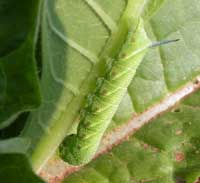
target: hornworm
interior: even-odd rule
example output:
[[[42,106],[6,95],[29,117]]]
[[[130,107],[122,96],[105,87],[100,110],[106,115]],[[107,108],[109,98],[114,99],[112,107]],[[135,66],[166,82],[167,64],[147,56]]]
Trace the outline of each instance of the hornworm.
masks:
[[[75,165],[88,163],[94,155],[100,143],[101,139],[113,116],[116,111],[119,104],[136,72],[136,70],[140,64],[148,49],[148,48],[167,43],[173,41],[167,41],[159,42],[152,44],[148,38],[144,29],[143,22],[141,18],[136,29],[131,28],[128,34],[125,42],[117,58],[112,60],[107,66],[107,71],[104,77],[97,80],[96,87],[92,94],[87,97],[87,101],[81,116],[80,122],[77,130],[77,134],[66,137],[59,149],[61,158],[71,164]]]

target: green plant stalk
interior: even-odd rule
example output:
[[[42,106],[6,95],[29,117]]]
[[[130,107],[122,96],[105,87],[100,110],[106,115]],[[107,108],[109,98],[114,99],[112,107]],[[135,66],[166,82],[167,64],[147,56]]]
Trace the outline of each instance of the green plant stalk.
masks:
[[[36,172],[40,171],[50,157],[54,154],[56,150],[70,130],[72,123],[77,116],[77,112],[74,112],[79,104],[82,97],[78,97],[72,101],[70,109],[66,109],[65,112],[61,113],[59,118],[50,122],[44,123],[50,125],[45,127],[47,130],[42,134],[37,141],[38,135],[37,128],[33,129],[37,122],[35,119],[29,120],[22,134],[23,137],[26,137],[32,140],[32,144],[30,146],[29,153],[31,161],[33,168]],[[138,13],[138,4],[143,8],[145,0],[129,0],[127,5],[127,9],[125,10],[124,14],[119,22],[118,31],[113,34],[109,42],[110,46],[106,49],[102,55],[107,55],[112,56],[117,54],[119,49],[123,44],[127,36],[127,33],[130,27],[134,23],[130,20],[134,17],[139,17]],[[46,24],[46,16],[45,5],[43,5],[43,12],[42,25]],[[46,61],[43,57],[43,72],[42,81],[45,77],[45,65]],[[43,36],[45,36],[45,29],[43,26],[42,31]],[[92,71],[90,78],[94,77],[96,74]],[[83,91],[88,91],[88,87],[84,87]],[[44,44],[44,38],[43,40],[43,45]]]

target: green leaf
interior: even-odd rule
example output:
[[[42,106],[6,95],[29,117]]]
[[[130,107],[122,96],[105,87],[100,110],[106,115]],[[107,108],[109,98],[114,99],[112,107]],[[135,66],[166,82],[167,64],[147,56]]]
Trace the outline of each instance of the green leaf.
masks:
[[[41,179],[34,174],[31,167],[29,163],[29,161],[25,153],[26,153],[29,143],[30,142],[25,139],[21,138],[13,138],[15,139],[3,140],[5,141],[0,141],[0,178],[1,182],[12,183],[18,182],[23,183],[28,183],[26,182],[35,183],[44,183]]]
[[[198,91],[175,108],[142,128],[132,137],[127,141],[116,147],[111,151],[101,156],[89,164],[78,172],[73,174],[65,179],[63,182],[68,183],[76,183],[80,182],[89,183],[95,182],[116,183],[120,182],[127,183],[131,182],[174,183],[180,182],[191,183],[196,181],[200,175],[199,171],[200,165],[200,148],[199,144],[200,140],[200,134],[199,130],[200,122],[200,104],[193,104],[193,101],[197,101],[200,96],[200,91]]]
[[[161,1],[163,0],[156,1],[152,0],[148,2],[144,12],[144,20],[146,20],[146,30],[149,36],[153,40],[165,40],[177,38],[181,40],[175,44],[159,47],[150,51],[143,61],[138,70],[137,73],[128,89],[128,92],[126,97],[119,108],[114,119],[114,124],[111,126],[116,127],[131,118],[134,113],[140,113],[162,100],[166,96],[174,92],[188,82],[192,80],[200,73],[200,56],[199,51],[200,40],[198,39],[200,31],[199,24],[200,16],[199,1],[193,0],[189,1],[185,0],[169,0]],[[120,112],[122,111],[129,111],[128,114]]]
[[[36,39],[37,39],[36,34],[38,26],[37,16],[39,15],[39,8],[40,0],[33,0],[29,1],[23,0],[19,2],[14,0],[1,0],[0,5],[0,40],[1,44],[0,49],[0,129],[1,129],[7,126],[22,112],[31,110],[37,107],[40,103],[40,96],[37,73],[36,72],[36,65],[34,56]]]
[[[151,38],[154,40],[158,40],[180,38],[178,43],[161,47],[150,51],[144,60],[137,72],[137,74],[129,88],[128,92],[122,101],[118,110],[108,131],[117,129],[121,125],[130,120],[134,114],[140,115],[140,112],[142,112],[159,102],[166,96],[172,93],[195,78],[195,76],[199,74],[199,51],[198,53],[200,43],[198,38],[199,36],[199,28],[198,23],[200,19],[199,1],[194,0],[190,1],[184,0],[164,0],[166,1],[158,0],[159,1],[151,0],[146,4],[143,15],[146,25],[146,30]],[[48,167],[52,166],[48,164],[45,170],[48,172]],[[165,178],[159,181],[164,183]],[[197,99],[192,102],[197,103]],[[60,163],[54,166],[60,166]],[[80,180],[80,182],[84,182],[84,180]],[[195,31],[191,32],[191,29]],[[61,163],[65,168],[65,166]],[[60,175],[59,171],[58,175]]]
[[[5,154],[9,153],[7,154],[14,153],[20,153],[25,154],[27,150],[29,145],[30,145],[30,141],[26,139],[17,137],[15,138],[14,138],[3,140],[0,141],[0,154]]]
[[[6,139],[19,136],[25,125],[27,118],[29,114],[28,112],[26,113],[24,113],[20,115],[17,118],[12,124],[5,128],[1,130],[0,131],[0,139]]]
[[[12,153],[14,154],[0,154],[0,159],[1,163],[0,168],[0,178],[2,182],[11,183],[17,183],[15,182],[25,183],[29,182],[30,183],[45,183],[41,179],[34,174],[33,173],[29,163],[28,162],[28,158],[26,157],[22,154]]]
[[[112,58],[117,55],[126,35],[129,25],[128,16],[132,15],[137,17],[138,10],[143,11],[143,6],[142,1],[130,1],[129,14],[125,14],[125,19],[119,22],[119,20],[124,11],[126,4],[124,0],[117,0],[115,4],[110,1],[102,0],[95,1],[98,4],[90,4],[94,1],[86,1],[81,0],[75,1],[71,0],[67,1],[61,0],[56,1],[50,0],[45,3],[43,9],[42,33],[43,52],[43,71],[41,84],[43,97],[44,101],[40,108],[31,114],[22,136],[30,138],[32,142],[29,151],[31,155],[34,168],[38,169],[42,167],[47,159],[53,154],[65,135],[72,133],[71,129],[76,128],[80,116],[79,111],[85,101],[84,97],[88,95],[94,88],[96,78],[104,74],[106,55]],[[178,38],[182,39],[176,44],[160,47],[151,51],[144,60],[128,90],[128,93],[123,101],[123,104],[129,112],[120,115],[120,120],[116,115],[114,119],[116,122],[113,126],[124,123],[124,119],[129,119],[135,111],[139,113],[158,102],[165,96],[181,87],[194,78],[200,72],[199,51],[199,38],[198,40],[199,30],[198,21],[200,17],[198,6],[199,2],[194,0],[189,2],[186,0],[149,1],[144,10],[144,15],[146,30],[153,40],[174,39]],[[115,24],[121,28],[119,32],[115,33]],[[191,35],[191,27],[195,30]],[[117,115],[119,111],[123,111],[120,106]],[[99,12],[99,7],[104,10]]]

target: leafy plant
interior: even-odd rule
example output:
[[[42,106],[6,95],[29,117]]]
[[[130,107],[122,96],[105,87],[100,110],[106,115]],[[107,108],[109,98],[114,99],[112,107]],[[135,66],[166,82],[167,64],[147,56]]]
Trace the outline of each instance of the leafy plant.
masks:
[[[55,177],[60,177],[58,181],[62,181],[64,175],[68,175],[75,170],[81,170],[65,178],[64,182],[153,182],[179,183],[184,182],[193,183],[198,180],[199,172],[199,112],[199,84],[198,75],[200,71],[199,49],[200,45],[199,35],[200,3],[196,0],[116,0],[112,1],[108,0],[43,0],[31,1],[1,0],[0,5],[0,111],[0,156],[1,160],[0,173],[0,179],[6,182],[44,182],[32,172],[40,173],[49,182],[56,182]],[[136,128],[174,106],[174,108],[143,127],[124,143],[124,139]],[[152,43],[164,40],[173,40],[181,39],[175,43],[150,49]],[[90,162],[99,146],[96,156],[100,156],[83,167],[70,166],[62,161],[60,157],[72,164],[84,164]],[[192,93],[192,95],[176,106],[177,102]],[[24,171],[23,175],[18,172]],[[114,144],[119,146],[113,148]]]
[[[143,127],[132,137],[118,146],[108,153],[98,158],[79,171],[66,178],[65,183],[85,182],[110,182],[114,183],[121,182],[127,183],[132,182],[164,182],[169,183],[178,182],[194,182],[198,179],[200,166],[199,162],[200,158],[199,153],[200,148],[199,143],[200,141],[198,129],[199,123],[199,104],[198,102],[194,104],[193,101],[198,99],[200,95],[199,91],[192,96],[185,100],[174,109]]]

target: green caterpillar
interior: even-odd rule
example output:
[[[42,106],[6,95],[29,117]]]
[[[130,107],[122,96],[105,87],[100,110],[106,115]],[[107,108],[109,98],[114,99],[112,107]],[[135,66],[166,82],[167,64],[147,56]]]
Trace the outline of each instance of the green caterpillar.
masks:
[[[59,149],[60,155],[61,158],[68,163],[76,165],[88,163],[94,155],[100,143],[101,139],[111,120],[118,107],[121,100],[126,92],[127,88],[134,76],[138,67],[142,60],[149,47],[152,45],[145,32],[142,19],[140,19],[137,28],[131,28],[128,34],[125,42],[123,46],[117,59],[113,59],[108,65],[106,73],[104,77],[97,80],[96,88],[94,92],[87,97],[87,101],[81,116],[80,122],[77,130],[77,134],[66,137]]]

